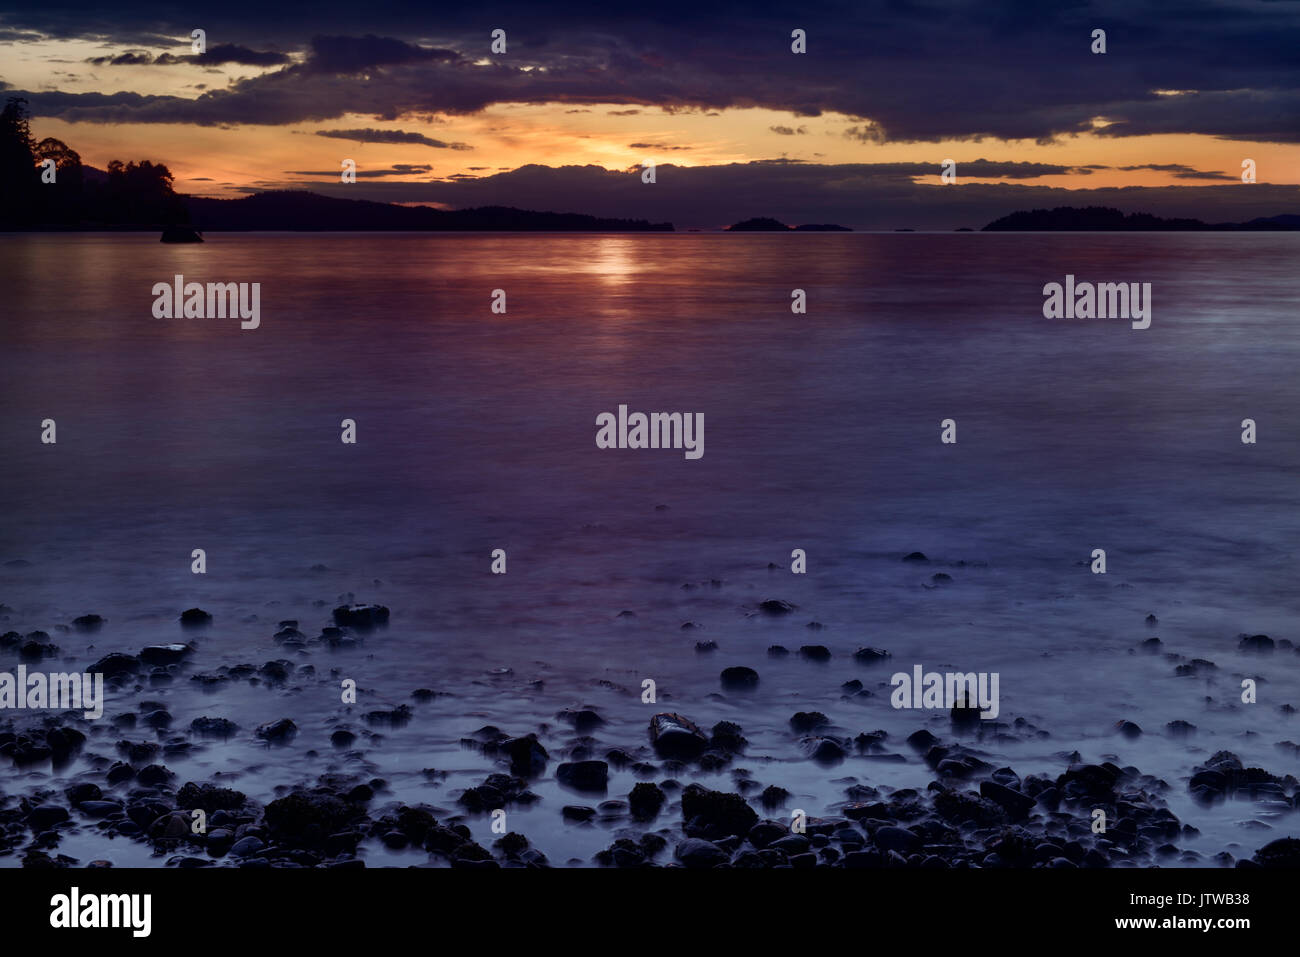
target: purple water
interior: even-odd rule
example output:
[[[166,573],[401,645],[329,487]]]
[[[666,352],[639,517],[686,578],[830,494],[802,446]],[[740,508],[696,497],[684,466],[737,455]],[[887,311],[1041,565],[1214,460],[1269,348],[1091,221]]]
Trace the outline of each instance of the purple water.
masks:
[[[644,747],[651,713],[678,710],[702,726],[733,719],[751,743],[739,766],[794,793],[792,806],[823,814],[844,798],[845,781],[923,787],[934,775],[901,740],[922,726],[950,736],[946,714],[891,709],[887,683],[893,670],[998,671],[1003,723],[1023,718],[1051,736],[977,745],[1020,773],[1061,773],[1067,752],[1134,765],[1171,783],[1170,808],[1203,835],[1179,845],[1240,855],[1298,830],[1296,815],[1268,816],[1243,801],[1203,809],[1186,795],[1190,769],[1221,748],[1277,773],[1296,773],[1297,719],[1279,707],[1300,704],[1300,655],[1286,648],[1266,658],[1238,653],[1239,632],[1297,640],[1296,550],[1300,525],[1300,349],[1296,234],[619,235],[211,234],[202,246],[165,246],[148,235],[0,236],[7,295],[0,309],[0,502],[0,630],[48,630],[73,671],[110,652],[184,639],[175,616],[194,605],[215,615],[188,670],[290,657],[318,672],[281,690],[230,683],[207,695],[187,681],[110,698],[106,715],[136,708],[139,697],[165,701],[179,730],[201,714],[238,721],[241,735],[166,764],[184,782],[226,771],[230,784],[263,801],[328,770],[367,771],[390,782],[388,798],[455,810],[455,795],[496,768],[458,741],[485,724],[541,735],[554,760],[533,808],[511,810],[511,823],[558,864],[608,846],[616,831],[563,823],[560,805],[590,802],[554,783],[553,766],[577,736],[554,713],[588,703],[609,722],[594,733],[601,747]],[[1154,320],[1141,332],[1122,321],[1044,320],[1042,287],[1070,273],[1082,280],[1151,282]],[[261,282],[261,328],[243,332],[235,320],[155,320],[151,287],[179,273],[192,281]],[[704,413],[705,452],[597,449],[595,417],[618,408]],[[297,618],[310,636],[345,593],[392,608],[392,624],[352,651],[287,654],[271,638],[280,619]],[[824,710],[847,734],[883,728],[903,765],[852,758],[831,771],[807,761],[787,723],[794,710]],[[417,687],[449,692],[364,747],[366,765],[329,747],[334,727],[366,728],[359,713],[403,703]],[[74,780],[91,766],[85,757],[64,768],[4,769],[0,789],[10,794]],[[148,860],[147,846],[99,839],[87,828],[63,852],[129,864]],[[1154,634],[1170,653],[1217,662],[1212,678],[1175,678],[1173,661],[1129,651]],[[293,745],[268,751],[249,729],[284,716],[302,729]],[[754,693],[723,692],[717,673],[744,664],[762,675]],[[829,664],[765,655],[770,645],[827,644]],[[891,663],[867,669],[849,657],[863,644],[889,649]],[[57,630],[88,611],[109,619],[94,636]],[[396,853],[367,845],[370,863],[424,863],[424,852]],[[800,606],[788,619],[749,615],[767,597]],[[110,755],[119,731],[95,727],[86,752]],[[1241,678],[1262,677],[1257,705],[1239,703]],[[858,677],[876,697],[846,699],[840,685]],[[340,704],[340,679],[357,680],[360,705]],[[623,797],[637,778],[615,771],[608,796]],[[1186,742],[1163,731],[1176,718],[1198,726]],[[1108,574],[1089,573],[1092,548],[1107,550]],[[792,548],[807,550],[808,574],[790,574]],[[1242,445],[1240,421],[1257,420],[1259,444]],[[490,574],[492,549],[508,551],[508,574]],[[340,443],[341,419],[357,420],[358,444]],[[808,315],[790,313],[793,288],[807,290]],[[207,550],[207,575],[190,574],[193,548]],[[940,444],[944,418],[957,419],[958,444]],[[642,679],[656,680],[659,704],[641,704]],[[1114,733],[1123,718],[1146,732],[1131,742]],[[40,443],[44,418],[57,420],[58,444]],[[730,772],[691,777],[731,790]],[[481,842],[493,838],[482,816],[467,821]],[[489,309],[496,288],[507,290],[507,314]],[[922,567],[899,559],[917,549],[932,560]]]

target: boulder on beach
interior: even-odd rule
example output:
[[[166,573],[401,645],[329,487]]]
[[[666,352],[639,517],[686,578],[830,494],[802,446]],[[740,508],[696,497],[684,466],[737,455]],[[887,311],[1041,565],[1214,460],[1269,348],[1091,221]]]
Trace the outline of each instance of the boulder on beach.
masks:
[[[675,848],[674,857],[689,869],[708,869],[727,863],[730,859],[728,853],[714,843],[696,838],[688,838],[682,842]]]
[[[191,627],[196,627],[210,624],[213,620],[213,616],[199,608],[191,608],[186,610],[180,615],[179,620],[182,626]]]
[[[658,713],[651,718],[649,728],[651,742],[659,756],[681,759],[689,759],[697,756],[707,747],[707,737],[692,721],[676,713]]]
[[[130,655],[115,652],[104,656],[89,667],[89,672],[103,674],[107,679],[119,675],[132,674],[139,670],[141,664],[139,659]]]
[[[560,764],[556,770],[556,778],[558,782],[579,791],[604,791],[608,783],[608,766],[605,761],[593,760],[585,760]]]
[[[287,741],[296,735],[298,728],[291,719],[285,718],[274,721],[263,723],[256,728],[255,733],[257,738],[269,741]]]
[[[389,609],[381,604],[349,604],[336,607],[333,611],[333,619],[336,625],[361,629],[367,629],[388,623],[390,614]]]
[[[759,675],[754,669],[743,666],[732,666],[721,671],[720,680],[724,688],[740,690],[745,689],[751,689],[757,686],[759,682]]]
[[[1260,634],[1256,635],[1240,634],[1238,644],[1238,650],[1250,653],[1272,653],[1275,649],[1275,642],[1269,636]]]
[[[239,729],[237,724],[227,718],[211,718],[203,716],[192,720],[190,727],[193,732],[200,735],[227,738]]]
[[[798,606],[783,600],[775,599],[769,599],[762,602],[758,605],[758,610],[766,615],[777,616],[781,616],[789,614],[796,610]]]
[[[178,643],[148,646],[141,650],[138,657],[140,661],[146,664],[163,666],[179,662],[193,651],[192,645]]]
[[[698,832],[708,832],[718,838],[731,835],[743,837],[759,820],[758,814],[752,809],[741,795],[711,790],[697,783],[691,783],[683,790],[681,799],[682,815],[688,831],[693,836],[701,836]]]

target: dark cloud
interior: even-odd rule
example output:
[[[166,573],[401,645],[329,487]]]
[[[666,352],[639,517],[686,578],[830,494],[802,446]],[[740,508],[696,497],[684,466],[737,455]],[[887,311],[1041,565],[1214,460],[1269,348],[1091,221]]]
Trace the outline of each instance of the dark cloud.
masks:
[[[90,58],[85,62],[95,65],[189,65],[211,66],[229,63],[256,66],[276,66],[290,63],[291,59],[287,54],[271,51],[260,51],[232,44],[218,44],[205,50],[203,54],[179,55],[164,52],[154,57],[145,51],[131,50],[115,55]]]
[[[441,141],[416,132],[367,128],[365,129],[334,130],[318,130],[315,135],[366,143],[407,144],[423,145],[434,148],[457,150],[469,150],[473,148],[466,143]]]
[[[680,145],[668,145],[649,143],[633,143],[628,146],[629,149],[634,149],[664,151],[672,151],[691,150],[695,147]]]
[[[95,65],[148,65],[154,63],[154,58],[146,52],[140,51],[128,51],[112,56],[102,56],[89,59],[85,62]]]
[[[437,61],[455,61],[460,55],[451,50],[422,47],[389,37],[367,35],[362,37],[342,36],[319,36],[312,39],[310,53],[301,70],[307,74],[324,73],[349,75],[378,67]]]
[[[1206,171],[1198,170],[1183,164],[1141,164],[1117,167],[1119,170],[1126,171],[1147,170],[1172,173],[1177,179],[1206,179],[1230,181],[1235,181],[1239,180],[1239,175],[1230,174],[1220,171]]]
[[[1105,118],[1102,136],[1196,133],[1232,139],[1300,143],[1300,3],[1194,0],[1172,5],[1155,0],[1075,0],[1067,4],[957,0],[942,7],[902,0],[883,6],[819,0],[793,8],[778,3],[606,5],[510,2],[438,9],[435,17],[420,3],[274,5],[237,0],[201,12],[156,0],[108,8],[83,0],[55,0],[0,14],[0,30],[108,38],[120,46],[145,44],[135,37],[171,33],[171,44],[200,24],[211,40],[257,49],[297,50],[302,60],[195,99],[73,100],[31,94],[37,112],[85,122],[284,123],[337,118],[347,112],[391,120],[411,113],[470,113],[498,103],[554,103],[566,108],[614,106],[621,116],[634,109],[705,110],[763,107],[807,118],[833,110],[856,120],[847,135],[866,142],[999,138],[1046,142],[1093,129],[1094,119]],[[498,23],[508,29],[509,55],[489,56],[489,30]],[[795,56],[788,49],[792,17],[808,33],[808,53]],[[1091,54],[1091,30],[1106,28],[1109,53]],[[1197,91],[1165,96],[1156,90]]]
[[[359,165],[355,171],[356,177],[360,179],[411,175],[432,170],[432,166],[419,164],[394,164],[385,168],[369,169]],[[342,166],[339,170],[313,171],[289,170],[284,171],[285,175],[323,177],[333,177],[336,182],[341,182]]]
[[[255,50],[235,44],[225,43],[207,47],[203,53],[186,56],[180,56],[164,53],[158,56],[154,63],[161,65],[189,63],[208,66],[229,63],[253,66],[275,66],[287,64],[293,61],[288,55],[280,52]]]
[[[788,126],[779,125],[769,126],[770,131],[782,135],[802,135],[807,133],[806,127],[801,126],[796,129]]]

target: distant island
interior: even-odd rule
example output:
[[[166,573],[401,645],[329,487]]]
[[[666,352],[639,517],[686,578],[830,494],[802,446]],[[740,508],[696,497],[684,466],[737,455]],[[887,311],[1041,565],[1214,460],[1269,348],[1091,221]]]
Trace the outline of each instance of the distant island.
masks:
[[[833,232],[852,231],[849,227],[833,224],[806,224],[791,227],[773,218],[759,217],[739,222],[727,227],[725,231],[820,231]]]
[[[495,206],[450,210],[327,197],[309,191],[264,191],[238,199],[184,198],[192,226],[203,231],[248,231],[273,230],[318,231],[345,230],[416,230],[615,231],[675,231],[671,223],[654,224],[644,220],[612,219],[572,213],[542,212]]]
[[[1050,230],[1084,231],[1095,230],[1136,231],[1208,231],[1249,230],[1289,230],[1300,229],[1300,214],[1285,214],[1264,218],[1257,218],[1244,223],[1208,224],[1196,219],[1164,218],[1144,213],[1125,214],[1118,209],[1106,207],[1058,207],[1050,210],[1040,209],[1013,212],[984,226],[982,231]]]

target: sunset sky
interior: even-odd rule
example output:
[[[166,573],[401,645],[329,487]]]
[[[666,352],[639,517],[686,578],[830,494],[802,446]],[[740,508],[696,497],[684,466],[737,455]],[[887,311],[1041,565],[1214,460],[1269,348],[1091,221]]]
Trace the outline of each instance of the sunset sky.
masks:
[[[678,4],[257,4],[240,1],[203,7],[148,2],[107,5],[56,0],[0,13],[0,94],[27,97],[36,136],[65,140],[92,166],[145,157],[169,165],[182,192],[229,198],[268,188],[305,188],[333,195],[453,207],[500,204],[714,226],[755,215],[863,226],[975,226],[1018,207],[1092,203],[1219,221],[1300,210],[1300,2],[1084,3]],[[957,184],[940,184],[941,162],[956,161]],[[357,183],[339,183],[340,163],[357,162]],[[1241,183],[1242,161],[1255,160],[1258,183]],[[649,160],[658,166],[653,186],[633,170]],[[790,51],[795,28],[807,31],[807,53]],[[506,31],[506,53],[490,52],[492,30]],[[1091,53],[1095,29],[1106,30],[1106,54]],[[206,33],[206,53],[191,52],[193,29]]]

